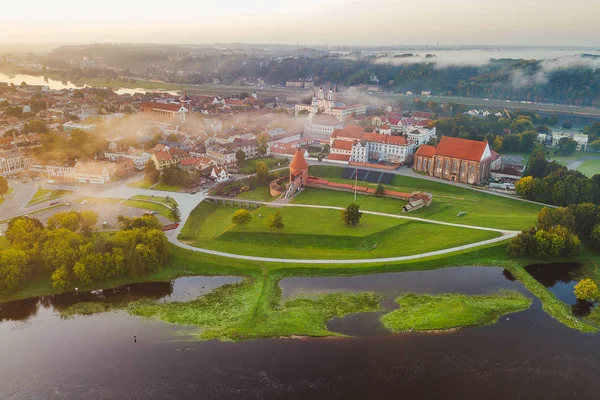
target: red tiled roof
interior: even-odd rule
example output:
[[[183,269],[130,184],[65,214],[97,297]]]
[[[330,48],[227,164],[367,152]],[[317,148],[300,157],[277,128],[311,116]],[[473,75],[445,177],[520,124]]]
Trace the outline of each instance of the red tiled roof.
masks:
[[[418,149],[415,155],[418,156],[427,157],[431,158],[432,157],[436,154],[436,148],[433,146],[427,145],[423,145],[418,148]]]
[[[180,110],[182,106],[178,104],[168,104],[153,102],[143,102],[139,105],[142,110],[149,109],[157,109],[167,111],[176,112]]]
[[[298,148],[290,164],[290,168],[293,169],[297,170],[304,169],[308,169],[308,164],[305,159],[304,156],[304,150],[300,148]]]
[[[362,139],[365,133],[363,127],[356,125],[350,125],[343,129],[335,129],[331,136],[334,138],[339,138]]]
[[[386,135],[374,133],[366,133],[363,137],[363,139],[372,142],[384,143],[400,145],[406,145],[408,140],[402,136],[396,136]]]
[[[351,150],[352,148],[352,144],[353,142],[341,140],[334,140],[333,143],[332,148],[343,150]]]
[[[189,158],[180,161],[181,166],[193,166],[198,165],[201,163],[201,159],[199,158]]]
[[[440,141],[436,149],[436,155],[444,156],[473,161],[480,161],[487,146],[487,142],[475,141],[466,139],[443,136]]]
[[[158,151],[154,153],[154,155],[159,162],[162,161],[168,161],[172,158],[170,153],[168,152],[158,152]]]
[[[390,124],[394,125],[398,125],[399,124],[401,120],[398,118],[388,118],[387,120]]]
[[[349,161],[349,160],[351,156],[350,154],[329,154],[327,157],[327,159],[331,160],[340,161]]]

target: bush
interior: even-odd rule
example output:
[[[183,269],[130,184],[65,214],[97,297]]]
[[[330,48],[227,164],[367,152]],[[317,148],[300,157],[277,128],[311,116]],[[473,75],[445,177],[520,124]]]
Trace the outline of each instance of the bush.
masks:
[[[246,225],[251,222],[252,218],[252,216],[247,210],[243,209],[240,209],[236,211],[232,217],[232,223],[236,224],[237,225]]]
[[[593,280],[587,278],[581,280],[574,288],[574,293],[578,299],[588,301],[593,301],[600,297],[600,292],[597,285]]]

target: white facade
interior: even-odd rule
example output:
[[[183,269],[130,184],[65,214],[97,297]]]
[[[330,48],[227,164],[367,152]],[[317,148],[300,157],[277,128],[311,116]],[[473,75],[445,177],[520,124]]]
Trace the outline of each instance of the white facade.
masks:
[[[404,163],[409,156],[413,154],[414,148],[413,144],[406,144],[384,143],[362,140],[354,142],[352,148],[350,161],[357,162],[368,162],[369,160],[386,161],[393,163]]]
[[[69,132],[77,129],[81,130],[85,132],[89,132],[94,130],[96,129],[96,125],[92,124],[79,124],[71,122],[66,122],[68,123],[63,124],[63,131],[65,132]]]
[[[419,128],[411,130],[407,132],[407,139],[415,143],[417,147],[421,145],[426,144],[432,139],[436,138],[436,127],[430,129],[424,128]]]
[[[9,151],[0,153],[0,173],[4,174],[5,173],[17,172],[26,168],[30,165],[32,159],[23,157],[18,151]]]
[[[119,158],[117,157],[122,157],[132,159],[134,164],[137,169],[143,169],[150,159],[152,154],[144,152],[137,154],[122,153],[118,153],[104,152],[104,156],[114,162]]]
[[[225,168],[213,167],[212,171],[211,172],[211,177],[215,179],[218,182],[223,182],[229,180],[230,178],[229,174]]]

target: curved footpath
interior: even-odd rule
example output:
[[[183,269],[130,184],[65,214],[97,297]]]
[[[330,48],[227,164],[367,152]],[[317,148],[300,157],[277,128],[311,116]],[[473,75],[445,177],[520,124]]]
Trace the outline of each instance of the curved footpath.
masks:
[[[520,231],[513,231],[451,223],[407,216],[368,211],[362,211],[363,213],[400,219],[405,219],[434,224],[465,228],[497,232],[503,234],[500,237],[451,248],[413,255],[383,258],[365,259],[294,259],[251,256],[228,253],[196,247],[182,243],[178,238],[178,236],[186,220],[183,220],[178,228],[172,232],[168,239],[170,243],[187,250],[234,259],[263,262],[291,263],[296,264],[354,264],[381,263],[414,260],[461,251],[504,241],[518,235]],[[324,206],[296,204],[279,204],[276,206],[291,207],[320,208],[325,209],[342,210],[342,207]],[[252,202],[254,203],[273,206],[273,204],[266,202]]]

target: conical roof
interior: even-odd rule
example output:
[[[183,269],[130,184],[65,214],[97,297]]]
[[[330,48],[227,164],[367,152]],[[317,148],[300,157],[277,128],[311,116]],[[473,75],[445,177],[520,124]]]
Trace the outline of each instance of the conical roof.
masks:
[[[298,170],[304,169],[308,169],[308,164],[304,156],[304,151],[300,148],[298,148],[290,164],[290,168]]]

